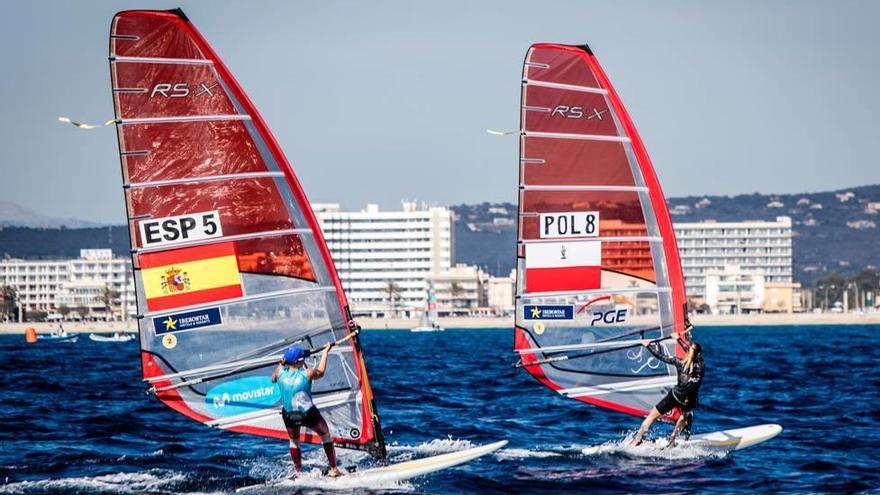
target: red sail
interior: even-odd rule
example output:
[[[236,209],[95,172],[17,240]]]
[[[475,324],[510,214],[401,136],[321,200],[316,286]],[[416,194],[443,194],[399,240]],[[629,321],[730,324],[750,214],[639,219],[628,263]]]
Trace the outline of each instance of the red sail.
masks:
[[[592,52],[585,46],[535,44],[528,50],[523,69],[521,120],[517,304],[515,346],[527,371],[546,385],[565,396],[610,409],[637,415],[645,414],[674,381],[674,371],[642,352],[637,339],[668,337],[672,331],[683,332],[686,325],[686,297],[673,228],[661,188],[643,143],[619,98]],[[669,339],[665,341],[667,352],[680,352]]]
[[[110,64],[124,187],[139,300],[143,373],[161,401],[185,415],[215,427],[264,436],[287,438],[278,413],[279,397],[267,380],[282,350],[293,343],[316,348],[350,333],[348,304],[315,215],[285,156],[254,106],[212,48],[181,11],[125,11],[114,16],[110,36]],[[334,348],[325,378],[315,384],[315,400],[329,421],[336,444],[384,455],[384,444],[360,347],[356,337]],[[320,442],[313,434],[303,434],[303,441]],[[222,250],[195,247],[224,245]]]

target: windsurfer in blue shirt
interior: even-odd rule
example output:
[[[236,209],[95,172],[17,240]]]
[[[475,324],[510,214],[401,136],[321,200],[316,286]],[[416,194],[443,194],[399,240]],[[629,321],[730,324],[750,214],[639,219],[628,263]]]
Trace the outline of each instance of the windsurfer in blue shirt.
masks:
[[[695,342],[689,343],[681,339],[676,332],[671,335],[687,352],[686,358],[681,360],[674,357],[665,355],[656,342],[642,339],[641,344],[647,348],[658,360],[675,366],[677,370],[677,384],[656,405],[645,419],[631,443],[632,447],[642,443],[642,438],[656,419],[669,413],[674,409],[678,409],[679,415],[669,441],[670,446],[674,445],[677,436],[683,429],[688,437],[693,416],[693,411],[697,404],[699,391],[704,375],[704,366],[700,344]]]
[[[305,366],[306,353],[302,347],[295,345],[287,349],[272,376],[272,382],[278,384],[282,398],[282,417],[290,438],[290,454],[297,473],[302,471],[302,457],[299,443],[300,427],[304,426],[314,431],[321,439],[330,469],[329,475],[335,477],[341,474],[337,467],[335,450],[327,423],[313,402],[311,392],[312,382],[324,376],[331,344],[324,345],[318,366],[312,369]]]

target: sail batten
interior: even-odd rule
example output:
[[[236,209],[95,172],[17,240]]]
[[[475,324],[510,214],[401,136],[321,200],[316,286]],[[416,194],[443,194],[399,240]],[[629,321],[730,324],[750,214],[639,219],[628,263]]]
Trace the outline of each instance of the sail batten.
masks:
[[[261,116],[216,53],[181,11],[122,11],[112,19],[110,39],[110,73],[137,294],[143,376],[161,402],[196,421],[238,432],[278,438],[288,436],[278,413],[280,395],[269,377],[282,351],[294,341],[314,350],[351,334],[349,306],[315,215],[291,167]],[[315,384],[315,398],[337,392],[353,399],[325,402],[323,411],[336,445],[365,450],[381,458],[385,453],[380,424],[357,336],[352,334],[330,354],[325,378]],[[228,421],[254,412],[260,420]],[[300,440],[319,443],[319,437],[303,432]]]
[[[540,382],[567,397],[611,410],[643,416],[675,381],[674,368],[654,358],[635,338],[657,340],[669,355],[683,352],[669,337],[672,332],[684,332],[687,324],[683,281],[671,221],[653,167],[632,122],[592,52],[584,47],[542,43],[529,48],[523,67],[521,105],[515,347],[521,359],[518,364]]]

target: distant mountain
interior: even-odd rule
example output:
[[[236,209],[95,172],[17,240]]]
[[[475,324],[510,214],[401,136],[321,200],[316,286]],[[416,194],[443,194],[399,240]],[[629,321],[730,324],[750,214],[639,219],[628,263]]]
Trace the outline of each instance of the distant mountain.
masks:
[[[880,267],[880,185],[871,185],[827,192],[778,195],[756,194],[729,196],[693,196],[667,199],[674,222],[766,220],[775,220],[779,216],[790,216],[793,223],[793,259],[795,280],[805,284],[836,271],[842,274],[852,274],[871,267]],[[509,203],[484,203],[475,205],[459,205],[451,207],[457,218],[455,229],[456,251],[456,262],[475,264],[496,275],[507,275],[514,266],[513,253],[516,235],[516,205]]]
[[[42,228],[74,228],[97,227],[102,225],[101,223],[85,221],[69,218],[54,218],[46,216],[20,206],[12,202],[0,200],[0,227],[10,226]]]
[[[109,226],[107,227],[79,228],[42,228],[20,227],[0,227],[0,257],[49,259],[47,258],[74,258],[79,257],[80,249],[95,248],[111,248],[115,254],[128,257],[130,249],[128,235],[128,230],[126,226]]]

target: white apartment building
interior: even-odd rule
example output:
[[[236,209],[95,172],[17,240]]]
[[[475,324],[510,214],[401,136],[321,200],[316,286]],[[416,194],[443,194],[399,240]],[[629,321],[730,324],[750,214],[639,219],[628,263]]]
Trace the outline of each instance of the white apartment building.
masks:
[[[131,274],[131,261],[127,258],[114,258],[110,249],[82,249],[78,259],[60,260],[32,260],[12,259],[0,260],[0,286],[8,286],[15,289],[19,306],[26,312],[40,311],[50,313],[57,311],[59,307],[64,306],[70,309],[85,308],[83,317],[99,314],[107,318],[103,295],[105,288],[119,293],[119,302],[112,307],[113,317],[122,318],[121,306],[126,306],[129,318],[137,313],[134,284]]]
[[[704,301],[707,297],[707,275],[711,272],[724,272],[731,266],[742,272],[760,273],[765,283],[792,283],[792,223],[790,218],[782,216],[773,221],[762,221],[678,223],[674,225],[684,275],[687,295]]]
[[[457,264],[450,269],[437,273],[429,273],[428,278],[433,284],[437,301],[439,316],[470,316],[474,308],[485,306],[484,283],[488,276],[477,267],[464,264]]]
[[[724,267],[722,270],[712,269],[706,274],[705,301],[709,306],[713,314],[736,314],[758,312],[764,312],[765,283],[764,276],[760,271],[744,271],[738,265]]]
[[[431,275],[452,269],[453,249],[453,213],[445,207],[430,207],[410,202],[404,202],[400,211],[380,211],[377,205],[371,204],[361,211],[342,211],[339,204],[312,204],[352,308],[356,315],[375,316],[388,315],[413,316],[424,307],[426,296],[426,279]]]
[[[490,276],[485,282],[486,302],[493,314],[500,316],[513,315],[515,306],[515,286],[516,270],[512,270],[509,276],[505,277],[498,277]]]

